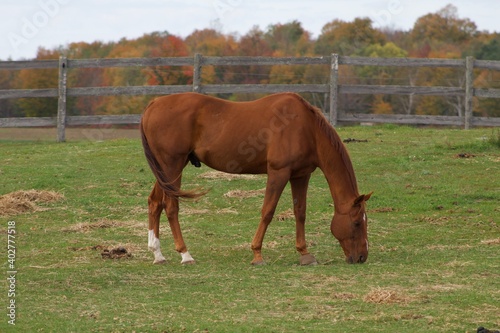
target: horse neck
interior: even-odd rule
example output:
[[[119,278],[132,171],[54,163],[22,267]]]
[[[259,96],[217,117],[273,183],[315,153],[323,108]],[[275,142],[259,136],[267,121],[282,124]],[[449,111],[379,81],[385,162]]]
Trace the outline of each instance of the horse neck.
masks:
[[[335,211],[346,213],[352,206],[354,200],[359,196],[356,179],[351,161],[347,151],[336,132],[331,128],[332,133],[321,131],[319,135],[318,146],[319,168],[323,171],[330,189],[331,194],[335,205]]]

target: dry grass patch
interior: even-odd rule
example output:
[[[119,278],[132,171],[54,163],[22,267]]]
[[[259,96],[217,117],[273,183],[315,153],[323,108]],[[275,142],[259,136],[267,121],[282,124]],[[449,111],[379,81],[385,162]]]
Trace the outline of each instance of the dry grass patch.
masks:
[[[216,210],[216,213],[219,214],[231,214],[238,215],[239,213],[238,211],[229,207],[230,208],[225,208]]]
[[[481,241],[481,244],[488,245],[500,245],[500,238],[495,238],[497,239],[493,239],[485,240]]]
[[[442,245],[440,244],[436,245],[432,244],[434,245],[427,245],[426,248],[430,250],[450,251],[454,251],[467,250],[473,248],[473,246],[467,244],[461,245]]]
[[[295,217],[295,216],[292,209],[288,209],[280,213],[275,216],[276,220],[281,222],[287,220],[294,219]]]
[[[46,208],[39,207],[38,204],[43,203],[49,203],[58,201],[64,198],[63,195],[53,191],[35,190],[20,190],[0,196],[0,216],[10,216],[28,212],[33,212],[46,210]]]
[[[96,222],[90,223],[79,223],[66,228],[61,229],[65,232],[78,232],[85,233],[90,232],[96,229],[103,229],[115,227],[119,225],[119,222],[106,219],[103,219]]]
[[[383,304],[405,304],[410,302],[415,299],[398,290],[383,288],[378,287],[373,289],[364,296],[363,300],[368,303]]]
[[[232,190],[224,194],[224,197],[231,198],[237,198],[241,199],[253,197],[263,196],[265,193],[265,189],[260,189],[258,190]]]
[[[230,207],[229,208],[225,208],[213,210],[205,209],[198,209],[190,207],[181,207],[179,214],[186,215],[194,215],[215,214],[232,214],[239,215],[238,211]]]
[[[181,207],[180,210],[180,214],[187,215],[199,215],[206,214],[210,212],[208,209],[198,209],[190,207]]]
[[[351,300],[356,298],[356,295],[352,293],[348,292],[336,292],[338,293],[334,293],[331,295],[333,299],[344,300],[344,301]]]
[[[238,174],[233,174],[217,171],[208,171],[204,173],[203,173],[198,176],[199,178],[208,179],[212,179],[212,180],[216,179],[229,180],[229,181],[239,179],[249,180],[262,178],[258,175]]]
[[[147,225],[147,221],[138,221],[134,220],[126,221],[112,220],[104,218],[94,222],[86,222],[78,223],[68,227],[62,229],[63,232],[88,233],[99,229],[118,228],[120,227],[130,229],[131,234],[139,236],[143,236],[146,232]]]
[[[382,208],[377,208],[368,210],[369,212],[382,213],[392,212],[396,211],[396,209],[392,207],[380,207]]]
[[[469,287],[465,285],[453,284],[443,284],[439,285],[433,285],[426,288],[437,292],[449,292],[466,289],[469,289]]]

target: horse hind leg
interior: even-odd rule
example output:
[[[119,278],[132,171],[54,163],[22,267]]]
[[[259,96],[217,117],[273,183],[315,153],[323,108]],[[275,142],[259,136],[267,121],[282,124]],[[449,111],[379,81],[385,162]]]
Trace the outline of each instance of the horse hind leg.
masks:
[[[148,246],[149,250],[153,252],[154,256],[154,264],[162,264],[166,262],[166,260],[162,254],[160,249],[159,230],[159,225],[161,213],[164,207],[163,198],[163,190],[160,188],[158,183],[155,183],[152,191],[148,199],[148,217],[149,221],[148,238]]]
[[[172,234],[174,239],[175,249],[182,257],[181,264],[193,264],[195,261],[188,251],[182,235],[181,229],[178,216],[179,210],[179,198],[177,197],[164,194],[163,198],[165,211],[167,216]],[[170,168],[165,168],[167,171],[166,175],[168,179],[175,179],[171,182],[174,188],[181,189],[182,170],[188,164],[189,156],[184,159],[180,159],[170,160],[168,164]]]
[[[178,217],[179,207],[179,199],[172,195],[168,195],[160,186],[158,182],[156,182],[148,200],[149,206],[149,249],[155,254],[155,264],[163,263],[166,261],[160,251],[159,230],[159,222],[162,210],[164,209],[168,219],[170,227],[174,240],[175,246],[175,250],[180,253],[182,259],[181,264],[194,263],[194,260],[188,251],[183,239]],[[187,155],[185,159],[171,159],[166,162],[164,160],[165,167],[162,169],[166,170],[165,175],[167,179],[174,179],[171,184],[175,188],[180,189],[182,171],[188,161]]]
[[[169,223],[172,234],[174,239],[175,249],[182,257],[181,264],[191,264],[195,263],[195,261],[188,251],[183,238],[178,218],[179,206],[179,199],[175,197],[171,197],[165,196],[165,208]]]

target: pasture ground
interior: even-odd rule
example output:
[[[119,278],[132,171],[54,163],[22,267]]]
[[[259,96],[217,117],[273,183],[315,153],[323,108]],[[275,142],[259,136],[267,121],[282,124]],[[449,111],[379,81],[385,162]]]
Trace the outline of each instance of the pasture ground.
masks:
[[[16,229],[16,326],[8,325],[8,283],[4,283],[0,293],[2,311],[0,332],[427,332],[475,332],[478,326],[500,329],[500,151],[497,131],[490,129],[427,129],[386,125],[370,127],[344,127],[337,129],[341,137],[369,141],[346,143],[354,164],[361,193],[375,191],[368,204],[370,254],[366,264],[346,265],[340,246],[328,230],[334,207],[321,171],[314,172],[309,189],[307,233],[309,248],[321,264],[313,267],[300,267],[294,245],[294,222],[289,213],[291,202],[289,186],[276,209],[281,218],[273,220],[265,239],[263,253],[268,265],[252,268],[250,242],[258,222],[265,176],[225,177],[206,168],[187,167],[183,177],[186,187],[204,187],[212,190],[197,202],[181,202],[181,224],[190,251],[198,263],[183,267],[173,245],[166,218],[162,216],[162,247],[169,264],[152,266],[153,256],[147,249],[147,198],[153,183],[153,176],[148,168],[138,139],[91,140],[85,138],[61,144],[46,140],[17,141],[11,136],[0,140],[0,195],[31,189],[59,194],[56,201],[35,203],[33,209],[17,214],[0,212],[3,274],[7,276],[7,232],[9,221],[14,221]],[[133,255],[115,259],[103,258],[101,252],[122,246]]]

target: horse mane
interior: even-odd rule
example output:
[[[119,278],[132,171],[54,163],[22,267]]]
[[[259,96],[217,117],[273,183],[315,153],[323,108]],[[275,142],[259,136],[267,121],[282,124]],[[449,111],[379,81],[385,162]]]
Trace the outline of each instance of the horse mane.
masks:
[[[356,194],[358,193],[357,183],[356,178],[354,171],[353,165],[347,150],[340,137],[333,127],[328,121],[325,117],[320,109],[312,105],[301,96],[297,94],[293,93],[302,104],[314,115],[316,119],[316,123],[320,130],[322,134],[326,136],[328,140],[334,148],[338,153],[345,167],[351,181],[351,184]]]

